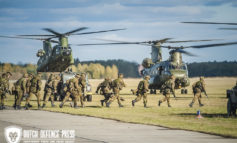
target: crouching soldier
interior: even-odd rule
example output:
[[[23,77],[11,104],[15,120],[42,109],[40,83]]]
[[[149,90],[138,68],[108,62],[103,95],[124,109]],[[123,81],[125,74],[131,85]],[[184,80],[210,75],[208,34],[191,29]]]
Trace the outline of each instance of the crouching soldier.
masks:
[[[144,106],[146,109],[147,105],[147,92],[149,91],[148,86],[149,88],[149,84],[150,76],[145,76],[145,79],[139,82],[137,89],[137,98],[134,100],[132,100],[132,106],[135,106],[135,103],[141,100],[142,97],[143,99]]]
[[[175,79],[173,75],[171,75],[169,80],[164,83],[161,88],[161,94],[162,92],[165,97],[161,100],[159,100],[158,105],[159,106],[162,104],[160,103],[167,101],[168,107],[171,107],[170,102],[170,94],[172,93],[176,99],[174,88],[175,85],[174,80]]]
[[[41,89],[42,82],[41,79],[41,75],[39,72],[37,75],[33,76],[33,77],[30,82],[30,86],[29,91],[30,92],[28,97],[26,98],[26,102],[25,109],[28,110],[29,108],[29,103],[33,95],[35,95],[37,99],[38,107],[39,110],[41,107],[40,103],[41,97],[40,93]]]

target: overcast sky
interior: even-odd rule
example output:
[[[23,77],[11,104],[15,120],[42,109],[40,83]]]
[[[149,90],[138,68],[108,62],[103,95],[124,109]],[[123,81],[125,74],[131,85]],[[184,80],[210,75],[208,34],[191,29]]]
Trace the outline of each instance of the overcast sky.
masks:
[[[179,23],[182,21],[201,21],[224,22],[237,22],[237,0],[126,0],[36,0],[0,0],[0,35],[38,34],[49,34],[41,28],[51,28],[59,32],[66,32],[79,27],[90,27],[82,32],[119,28],[127,28],[122,31],[69,37],[69,43],[73,44],[94,43],[102,42],[94,39],[98,38],[128,41],[137,41],[156,40],[164,38],[174,38],[174,40],[216,39],[226,39],[218,42],[224,42],[237,41],[237,31],[223,30],[217,30],[221,27],[235,27],[226,25],[207,25],[185,24]],[[150,56],[151,50],[149,46],[133,45],[111,45],[109,46],[94,46],[80,47],[72,46],[74,58],[78,58],[82,61],[95,60],[122,59],[139,63],[145,58]],[[36,64],[38,59],[35,53],[43,46],[41,41],[28,40],[8,39],[0,38],[0,62],[20,63],[32,63]],[[188,49],[189,52],[195,53],[199,57],[192,57],[184,56],[185,62],[221,61],[225,60],[230,61],[237,60],[237,45],[233,46],[217,47],[202,49]],[[201,43],[194,43],[176,44],[176,46],[206,44],[214,42],[205,42]],[[168,50],[163,50],[164,59],[168,59]]]

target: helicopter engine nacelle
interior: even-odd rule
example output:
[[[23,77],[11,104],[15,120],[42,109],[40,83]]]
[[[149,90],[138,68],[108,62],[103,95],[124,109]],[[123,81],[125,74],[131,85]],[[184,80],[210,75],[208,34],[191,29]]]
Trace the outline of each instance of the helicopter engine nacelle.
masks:
[[[150,68],[153,64],[152,60],[148,58],[145,58],[142,63],[142,66],[145,68]]]
[[[38,50],[38,51],[36,55],[38,57],[43,57],[45,55],[45,51],[42,49]]]

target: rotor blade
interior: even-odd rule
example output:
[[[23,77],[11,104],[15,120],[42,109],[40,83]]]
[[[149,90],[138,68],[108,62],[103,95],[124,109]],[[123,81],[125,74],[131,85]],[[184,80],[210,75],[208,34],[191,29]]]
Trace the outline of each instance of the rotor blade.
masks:
[[[120,45],[125,44],[133,44],[135,43],[131,43],[127,42],[129,43],[123,42],[125,43],[120,42],[118,43],[102,43],[88,44],[74,44],[72,45],[81,46],[88,46],[101,45],[117,45],[122,44]]]
[[[230,42],[228,43],[220,43],[214,44],[200,45],[193,46],[183,47],[184,48],[204,48],[213,47],[222,46],[233,45],[237,44],[237,42]]]
[[[43,28],[43,30],[47,31],[51,33],[52,33],[57,36],[61,36],[62,34],[55,31],[49,28]]]
[[[43,40],[45,39],[39,38],[31,38],[25,37],[11,36],[6,36],[0,35],[1,38],[8,38],[21,39],[25,39],[38,40]]]
[[[182,49],[178,49],[176,50],[175,51],[175,52],[179,52],[186,55],[191,56],[198,56],[196,55],[191,53],[183,50]]]
[[[191,42],[197,42],[206,41],[210,41],[221,40],[223,39],[208,39],[204,40],[191,40],[177,41],[168,41],[165,43],[178,43]]]
[[[237,23],[226,23],[212,22],[180,22],[183,23],[196,24],[218,24],[231,25],[237,25]]]
[[[237,28],[217,28],[220,30],[237,30]]]
[[[45,36],[56,36],[54,35],[16,35],[18,36],[22,36],[29,37],[27,36],[31,37],[36,36],[36,37]]]
[[[86,27],[80,27],[82,28],[78,28],[74,30],[64,33],[63,35],[71,35],[73,33],[87,29],[89,28]]]
[[[47,40],[53,43],[60,43],[58,41],[52,40],[48,38],[31,38],[25,37],[11,36],[6,36],[0,35],[0,38],[9,38],[20,39],[24,39],[37,40],[46,41]]]
[[[117,29],[107,30],[98,31],[90,32],[79,33],[73,34],[70,35],[83,35],[88,34],[101,33],[113,31],[116,31],[125,30],[125,28],[121,29]]]

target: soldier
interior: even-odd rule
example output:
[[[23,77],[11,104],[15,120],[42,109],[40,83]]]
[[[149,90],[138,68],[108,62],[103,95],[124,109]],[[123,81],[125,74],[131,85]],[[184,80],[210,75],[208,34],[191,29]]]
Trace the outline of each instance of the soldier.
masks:
[[[145,79],[139,82],[137,89],[137,98],[134,100],[132,100],[132,106],[135,106],[135,103],[141,100],[142,96],[143,97],[143,101],[145,109],[147,106],[147,94],[145,94],[149,91],[148,86],[149,88],[149,82],[150,76],[146,75],[148,76],[145,76]]]
[[[159,100],[158,105],[159,106],[162,104],[160,103],[167,101],[168,107],[171,107],[170,102],[170,93],[172,93],[176,99],[174,87],[175,86],[174,79],[175,79],[173,75],[171,75],[169,80],[164,83],[161,87],[161,94],[162,92],[165,97],[161,100]]]
[[[41,81],[41,75],[39,72],[35,77],[34,75],[30,82],[30,87],[29,92],[30,92],[28,97],[26,99],[26,103],[25,108],[27,111],[29,107],[29,103],[32,96],[35,95],[37,99],[38,107],[39,110],[41,108],[40,103],[40,98],[41,98],[40,94],[42,82]]]
[[[86,77],[85,73],[82,73],[78,81],[79,87],[80,89],[78,93],[79,94],[79,98],[81,103],[81,107],[84,108],[84,99],[83,101],[84,97],[83,95],[85,94],[86,82]]]
[[[100,90],[100,94],[104,96],[104,99],[99,101],[101,102],[101,106],[103,106],[105,102],[106,104],[112,94],[110,90],[112,89],[111,83],[112,85],[110,78],[106,77],[103,82],[100,83],[97,88],[96,93],[97,93],[97,95]]]
[[[28,75],[27,74],[23,74],[22,78],[21,78],[14,84],[15,88],[15,109],[21,109],[21,102],[23,97],[26,93],[26,89],[27,79]]]
[[[54,95],[55,89],[58,87],[54,87],[54,83],[53,85],[54,79],[55,79],[53,74],[51,74],[48,80],[45,85],[45,95],[44,102],[42,107],[43,109],[46,105],[50,97],[51,99],[51,107],[55,107],[54,102]]]
[[[200,77],[200,80],[196,82],[192,85],[194,96],[192,102],[188,105],[191,107],[192,107],[196,100],[197,99],[198,99],[199,105],[200,107],[205,105],[201,103],[201,93],[204,92],[204,94],[208,97],[206,93],[205,86],[204,77]]]
[[[26,84],[26,97],[25,98],[29,97],[30,92],[31,80],[33,78],[33,74],[29,73],[28,74],[28,78]],[[31,107],[33,106],[29,103],[28,102],[28,107],[32,108]]]
[[[123,107],[123,105],[121,103],[119,95],[120,90],[122,90],[122,88],[126,86],[123,80],[123,75],[121,72],[118,76],[118,79],[113,80],[112,85],[113,93],[114,95],[110,97],[107,103],[106,102],[106,107],[109,107],[112,102],[116,99],[117,99],[119,107]]]
[[[80,74],[77,74],[74,78],[70,79],[66,82],[66,87],[65,85],[64,90],[66,93],[65,97],[62,102],[59,106],[61,108],[62,108],[64,104],[68,99],[71,96],[74,102],[74,108],[78,108],[77,103],[78,97],[81,91],[81,87],[80,89],[78,82],[79,83],[78,79],[80,78]]]
[[[58,100],[57,99],[60,93],[61,87],[61,78],[58,74],[55,78],[55,80],[53,82],[53,87],[54,87],[53,91],[54,99]]]
[[[9,89],[9,79],[12,74],[9,72],[5,73],[3,73],[0,79],[0,101],[1,99],[0,104],[0,110],[1,110],[5,109],[5,105],[4,101],[6,97],[6,94],[10,92]]]

